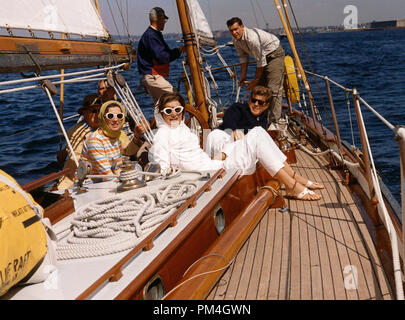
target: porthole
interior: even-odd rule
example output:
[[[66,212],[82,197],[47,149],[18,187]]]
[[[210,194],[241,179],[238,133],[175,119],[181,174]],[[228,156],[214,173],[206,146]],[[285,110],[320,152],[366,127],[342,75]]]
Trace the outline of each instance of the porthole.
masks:
[[[217,206],[214,212],[214,223],[218,234],[221,234],[225,228],[225,217],[224,212],[221,206]]]
[[[144,300],[160,300],[164,297],[165,293],[165,291],[162,279],[159,275],[155,275],[145,286],[143,292],[143,296]]]

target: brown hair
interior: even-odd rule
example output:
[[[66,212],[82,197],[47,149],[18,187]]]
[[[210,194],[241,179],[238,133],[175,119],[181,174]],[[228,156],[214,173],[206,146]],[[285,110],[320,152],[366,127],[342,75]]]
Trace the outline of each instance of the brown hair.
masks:
[[[166,104],[173,101],[178,101],[184,108],[185,106],[185,100],[182,95],[176,92],[171,93],[167,92],[169,93],[164,93],[159,99],[157,105],[159,112],[160,112],[164,109]],[[185,111],[186,110],[183,110],[183,114]]]
[[[242,20],[238,17],[234,17],[230,19],[226,22],[228,27],[230,27],[235,23],[239,23],[237,24],[241,26],[242,24],[243,26],[243,24]]]
[[[97,106],[101,107],[102,101],[101,103],[101,99],[99,99],[99,96],[94,94],[89,94],[91,95],[88,95],[84,98],[82,103],[82,107],[78,109],[78,113],[82,115],[83,115],[85,110],[92,106]]]
[[[258,85],[254,87],[251,93],[251,98],[254,95],[258,95],[265,96],[266,98],[266,102],[269,102],[271,94],[270,89],[266,87]]]

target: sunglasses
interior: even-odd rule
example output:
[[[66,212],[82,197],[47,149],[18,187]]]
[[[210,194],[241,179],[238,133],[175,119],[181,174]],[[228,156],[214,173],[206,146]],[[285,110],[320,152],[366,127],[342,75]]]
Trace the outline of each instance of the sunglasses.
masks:
[[[252,103],[255,104],[257,101],[260,106],[264,105],[267,101],[265,101],[253,98],[252,96],[251,99],[250,97]]]
[[[184,108],[183,106],[178,106],[174,108],[165,108],[160,111],[167,115],[171,115],[173,111],[175,114],[179,114],[183,112]]]
[[[124,116],[124,114],[122,113],[115,114],[113,113],[106,113],[105,116],[107,119],[111,120],[115,117],[120,120],[122,120]]]

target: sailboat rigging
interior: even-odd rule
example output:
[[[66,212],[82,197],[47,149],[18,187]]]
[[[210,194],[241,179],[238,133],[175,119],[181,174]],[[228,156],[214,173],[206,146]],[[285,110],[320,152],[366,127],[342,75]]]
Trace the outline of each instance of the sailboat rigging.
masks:
[[[0,17],[0,27],[6,29],[10,35],[0,37],[1,49],[1,73],[31,72],[40,72],[46,70],[92,67],[114,63],[130,62],[133,58],[134,48],[129,45],[111,42],[111,37],[103,24],[95,6],[92,1],[81,2],[57,1],[46,1],[42,3],[27,1],[4,2],[4,8]],[[13,35],[20,30],[29,30],[31,37]],[[87,37],[98,39],[103,41],[84,41]],[[75,11],[71,8],[81,8]],[[27,10],[20,10],[23,6]],[[75,40],[69,38],[79,37]],[[61,35],[65,36],[64,40]]]
[[[343,87],[327,77],[305,69],[296,45],[289,15],[292,9],[290,2],[274,0],[274,5],[281,20],[293,57],[287,57],[284,90],[284,125],[277,130],[268,130],[292,166],[325,184],[324,199],[317,204],[306,205],[284,197],[286,189],[258,163],[254,175],[243,175],[237,170],[202,172],[174,170],[162,173],[153,161],[143,167],[129,159],[124,159],[121,173],[109,176],[110,180],[93,184],[90,165],[74,158],[78,168],[76,186],[59,193],[49,189],[35,197],[36,191],[67,172],[54,173],[21,188],[3,179],[4,189],[14,188],[19,192],[32,193],[34,200],[44,206],[44,217],[50,219],[47,227],[56,233],[58,261],[54,262],[58,271],[50,281],[26,286],[8,288],[3,299],[197,299],[250,298],[271,299],[275,297],[302,297],[300,292],[308,291],[325,299],[332,290],[336,299],[355,297],[360,299],[389,298],[403,299],[404,227],[399,216],[405,219],[404,194],[401,214],[396,211],[383,187],[374,163],[361,105],[375,114],[396,134],[401,154],[401,177],[403,185],[405,160],[404,129],[393,125],[377,113],[356,90]],[[5,96],[9,93],[41,88],[46,94],[70,149],[70,142],[53,99],[58,92],[56,85],[103,79],[115,90],[118,99],[136,123],[147,122],[143,111],[122,73],[122,69],[131,66],[136,53],[132,43],[114,43],[101,18],[97,2],[80,0],[42,1],[23,0],[18,2],[1,1],[0,27],[6,29],[9,35],[0,37],[0,73],[35,73],[32,77],[0,82],[0,94]],[[236,65],[229,65],[220,54],[221,49],[197,0],[175,0],[187,55],[183,65],[183,82],[189,102],[186,106],[190,124],[202,138],[222,121],[221,98],[218,94],[218,104],[211,95],[211,88],[218,88],[214,73],[219,70],[227,70],[238,102],[240,90],[236,75]],[[330,85],[337,86],[352,98],[360,134],[361,150],[341,140]],[[324,81],[333,123],[332,128],[324,127],[310,83],[309,75]],[[355,269],[359,274],[355,295],[344,277]],[[206,62],[205,55],[217,55],[221,66],[214,68]],[[48,74],[44,70],[94,68],[89,70],[68,71],[58,74]],[[152,127],[148,126],[144,138],[152,145],[154,140]],[[251,271],[241,275],[246,260]],[[23,28],[30,36],[16,36]],[[27,208],[37,207],[29,198]],[[269,265],[270,255],[275,262]],[[46,206],[44,198],[52,204]],[[38,222],[44,219],[38,214]],[[45,33],[46,37],[36,36]]]

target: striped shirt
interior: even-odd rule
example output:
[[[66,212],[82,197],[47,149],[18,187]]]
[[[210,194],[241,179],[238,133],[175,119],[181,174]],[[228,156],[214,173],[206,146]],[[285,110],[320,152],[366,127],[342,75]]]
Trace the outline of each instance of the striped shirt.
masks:
[[[250,56],[257,61],[257,67],[263,67],[267,65],[266,56],[275,50],[279,47],[280,43],[279,39],[274,35],[260,29],[250,29],[245,26],[243,34],[240,40],[232,39],[235,48],[237,52],[240,59],[240,63],[248,63],[248,57]]]
[[[105,136],[100,130],[97,130],[89,136],[84,144],[81,155],[82,159],[91,163],[92,169],[91,174],[97,175],[101,175],[118,174],[120,171],[119,165],[122,163],[121,150],[121,142],[118,138],[114,139]]]

